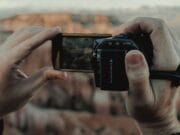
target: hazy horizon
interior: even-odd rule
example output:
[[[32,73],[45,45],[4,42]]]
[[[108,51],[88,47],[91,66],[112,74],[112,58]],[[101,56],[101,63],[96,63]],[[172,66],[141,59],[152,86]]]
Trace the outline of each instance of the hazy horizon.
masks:
[[[153,7],[158,6],[180,6],[180,0],[133,0],[129,1],[123,0],[66,0],[62,1],[56,0],[39,0],[38,2],[34,0],[0,0],[0,10],[5,9],[10,9],[20,7],[18,8],[44,9],[56,8],[61,9],[69,9],[69,10],[73,8],[73,9],[100,10],[105,10],[123,8],[138,8],[142,6],[149,6]]]
[[[62,1],[56,0],[39,0],[38,2],[34,0],[0,0],[0,19],[20,14],[33,13],[61,12],[65,11],[74,13],[76,12],[80,13],[78,12],[85,13],[80,11],[102,11],[103,14],[105,10],[106,11],[116,10],[123,9],[128,9],[135,10],[141,7],[146,6],[155,8],[157,11],[159,6],[164,7],[162,6],[175,7],[179,7],[180,9],[180,0],[150,0],[133,0],[129,1],[123,0],[66,0]]]

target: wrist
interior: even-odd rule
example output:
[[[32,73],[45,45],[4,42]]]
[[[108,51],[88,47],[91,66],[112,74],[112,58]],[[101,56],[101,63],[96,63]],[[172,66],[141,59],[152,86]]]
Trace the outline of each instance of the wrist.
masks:
[[[172,135],[178,133],[180,133],[180,125],[178,121],[179,120],[172,120],[170,121],[166,121],[166,122],[164,121],[156,123],[141,123],[139,124],[142,131],[144,135]]]

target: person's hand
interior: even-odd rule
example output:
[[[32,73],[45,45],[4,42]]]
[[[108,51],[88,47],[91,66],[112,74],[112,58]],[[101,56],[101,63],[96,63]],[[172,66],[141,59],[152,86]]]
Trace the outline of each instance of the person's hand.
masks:
[[[143,54],[139,51],[134,50],[127,53],[125,60],[126,72],[128,77],[129,83],[129,88],[127,102],[126,101],[128,113],[136,119],[140,125],[144,134],[147,135],[167,135],[173,133],[180,132],[180,126],[177,117],[176,103],[179,95],[179,87],[172,87],[170,81],[164,80],[149,80],[149,71],[147,63]],[[124,24],[119,27],[118,33],[132,33],[145,32],[149,34],[153,44],[154,50],[153,49],[154,54],[154,58],[153,60],[154,64],[152,68],[156,70],[166,70],[175,71],[180,63],[180,41],[174,37],[172,33],[167,26],[163,20],[152,18],[138,18],[133,21]]]
[[[66,75],[66,74],[59,71],[54,70],[50,67],[46,67],[42,69],[41,69],[29,77],[24,74],[17,68],[20,63],[29,55],[30,55],[32,51],[42,45],[48,40],[56,35],[61,32],[60,31],[58,27],[45,29],[46,28],[38,27],[29,27],[31,28],[22,29],[17,31],[8,38],[5,42],[5,43],[0,46],[0,117],[1,117],[10,112],[14,111],[18,109],[27,103],[28,101],[38,89],[41,86],[49,80],[52,79],[63,79]]]

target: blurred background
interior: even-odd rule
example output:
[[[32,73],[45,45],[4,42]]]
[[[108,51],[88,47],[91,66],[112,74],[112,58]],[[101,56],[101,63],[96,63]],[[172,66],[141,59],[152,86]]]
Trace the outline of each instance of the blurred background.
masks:
[[[139,135],[139,131],[133,119],[127,116],[124,104],[126,98],[125,93],[101,91],[91,86],[91,75],[87,74],[73,73],[73,79],[69,80],[64,84],[58,81],[49,81],[25,107],[18,111],[9,115],[5,119],[5,135]],[[46,27],[59,26],[62,28],[63,32],[72,33],[105,33],[112,34],[122,23],[139,16],[152,17],[157,17],[165,20],[166,22],[177,35],[180,39],[180,0],[130,0],[132,1],[119,0],[58,0],[0,0],[0,44],[2,44],[7,37],[16,30],[22,28],[34,25],[38,25]],[[51,65],[51,53],[49,43],[47,43],[36,50],[20,65],[22,70],[29,75],[36,71],[42,67]],[[180,100],[177,104],[180,113]]]

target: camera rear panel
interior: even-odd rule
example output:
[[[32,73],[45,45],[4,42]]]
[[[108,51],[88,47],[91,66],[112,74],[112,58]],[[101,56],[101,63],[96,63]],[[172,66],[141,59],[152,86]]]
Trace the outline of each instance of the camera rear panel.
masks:
[[[108,49],[110,50],[105,49],[107,50],[101,50],[100,55],[101,55],[100,58],[100,85],[101,89],[106,90],[127,90],[128,88],[128,81],[126,76],[124,58],[125,60],[126,51],[122,50]]]

